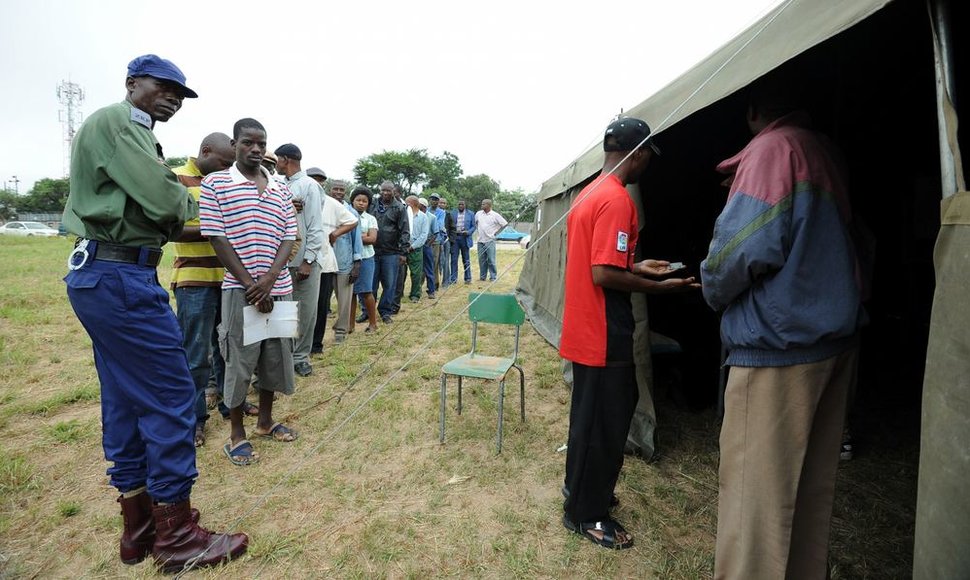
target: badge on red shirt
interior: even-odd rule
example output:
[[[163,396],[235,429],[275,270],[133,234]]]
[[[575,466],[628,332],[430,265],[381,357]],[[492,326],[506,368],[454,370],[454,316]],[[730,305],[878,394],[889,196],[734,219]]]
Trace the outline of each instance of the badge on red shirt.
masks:
[[[628,239],[629,237],[627,233],[622,231],[617,231],[617,251],[624,252],[628,252]]]

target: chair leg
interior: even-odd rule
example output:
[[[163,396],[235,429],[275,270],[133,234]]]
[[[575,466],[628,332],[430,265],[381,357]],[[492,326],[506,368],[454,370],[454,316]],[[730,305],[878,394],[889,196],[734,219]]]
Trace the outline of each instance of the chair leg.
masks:
[[[443,372],[441,376],[440,399],[440,443],[444,443],[445,433],[445,424],[446,402],[446,376]]]
[[[518,365],[514,365],[518,371],[520,376],[520,418],[523,423],[525,420],[525,401],[524,378],[524,372],[522,368]]]
[[[457,406],[457,413],[460,415],[462,411],[462,384],[463,378],[460,374],[458,377],[458,390],[457,395],[458,399]]]
[[[503,430],[503,410],[504,404],[505,384],[504,377],[499,384],[498,413],[497,445],[497,453],[501,453],[502,448]]]

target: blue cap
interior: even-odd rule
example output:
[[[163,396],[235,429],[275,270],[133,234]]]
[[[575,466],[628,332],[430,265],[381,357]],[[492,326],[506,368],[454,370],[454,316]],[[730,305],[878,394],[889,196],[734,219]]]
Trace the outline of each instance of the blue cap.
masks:
[[[153,54],[147,54],[135,58],[128,64],[127,73],[129,77],[150,76],[158,79],[167,80],[176,83],[182,88],[183,97],[190,98],[198,98],[197,93],[189,88],[185,85],[186,77],[178,67],[170,61],[159,57]]]

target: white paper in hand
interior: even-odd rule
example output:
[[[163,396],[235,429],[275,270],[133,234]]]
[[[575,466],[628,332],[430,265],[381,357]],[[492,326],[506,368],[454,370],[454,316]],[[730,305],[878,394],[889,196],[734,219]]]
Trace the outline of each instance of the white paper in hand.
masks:
[[[269,313],[260,313],[256,306],[248,306],[243,309],[244,319],[243,344],[247,346],[254,343],[270,338],[296,338],[298,333],[298,301],[275,301],[273,310]]]

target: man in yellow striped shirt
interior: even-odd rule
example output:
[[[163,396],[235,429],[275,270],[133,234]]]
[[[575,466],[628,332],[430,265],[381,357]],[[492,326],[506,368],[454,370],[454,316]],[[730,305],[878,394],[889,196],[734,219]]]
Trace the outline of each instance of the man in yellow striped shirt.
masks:
[[[183,345],[196,389],[196,422],[195,444],[200,447],[205,441],[204,427],[208,416],[205,398],[205,390],[211,371],[212,337],[219,314],[224,269],[209,241],[201,236],[198,217],[186,222],[181,235],[174,242],[175,258],[173,265],[172,284],[176,300],[178,321],[183,334]],[[235,155],[228,136],[222,133],[212,133],[203,140],[197,157],[189,159],[186,164],[173,170],[179,180],[198,202],[202,178],[210,173],[225,170],[233,164]]]

